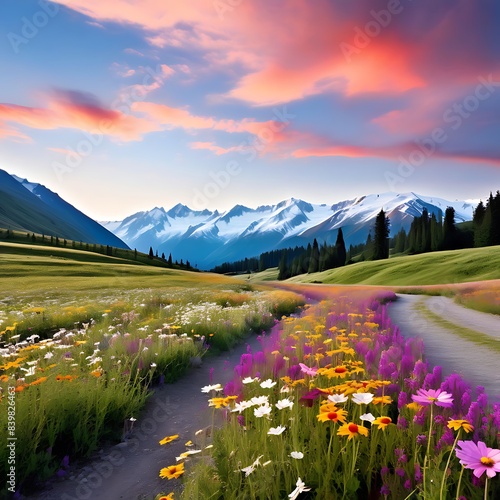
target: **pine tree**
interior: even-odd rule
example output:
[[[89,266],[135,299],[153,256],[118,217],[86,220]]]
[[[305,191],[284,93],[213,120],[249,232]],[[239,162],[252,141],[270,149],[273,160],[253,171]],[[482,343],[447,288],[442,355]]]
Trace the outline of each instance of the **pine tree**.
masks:
[[[373,254],[372,259],[375,260],[385,259],[389,257],[389,246],[390,222],[383,209],[379,213],[376,218],[375,225],[375,233],[373,247]]]
[[[170,252],[169,257],[167,262],[169,267],[172,267],[173,265],[172,255]]]
[[[309,259],[308,273],[311,273],[318,272],[319,266],[319,246],[317,241],[315,237],[313,244],[311,252]]]
[[[288,278],[289,274],[287,262],[287,252],[283,251],[281,255],[280,264],[279,262],[278,271],[278,280],[284,280]]]
[[[453,207],[447,207],[445,212],[445,216],[443,226],[443,250],[451,250],[457,248],[457,232],[455,224],[455,211]]]
[[[343,267],[346,263],[347,255],[345,243],[343,235],[342,228],[339,228],[335,245],[336,261],[337,259],[336,266]]]
[[[153,259],[154,257],[154,253],[152,247],[150,246],[148,257],[149,259]]]

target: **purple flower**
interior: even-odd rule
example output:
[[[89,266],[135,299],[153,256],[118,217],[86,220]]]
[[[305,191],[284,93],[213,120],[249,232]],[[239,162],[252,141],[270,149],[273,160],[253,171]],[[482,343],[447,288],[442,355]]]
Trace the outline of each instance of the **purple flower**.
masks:
[[[408,490],[410,490],[412,488],[412,484],[410,479],[407,479],[404,484],[404,488]]]
[[[382,466],[380,473],[382,477],[388,475],[390,471],[388,467],[384,466],[383,468]]]
[[[485,471],[489,478],[496,476],[497,472],[500,472],[500,450],[487,447],[485,443],[480,441],[477,444],[472,441],[462,441],[460,440],[457,442],[456,455],[462,465],[468,469],[472,469],[475,477],[480,478]]]
[[[398,396],[398,411],[408,403],[408,396],[406,392],[405,391],[401,391]]]
[[[406,419],[400,415],[398,416],[397,425],[398,429],[407,429],[408,425],[408,423]]]
[[[419,445],[423,445],[427,443],[427,436],[424,434],[419,434],[421,435],[417,435],[416,440],[417,444]]]
[[[381,489],[380,492],[382,495],[386,496],[390,495],[391,491],[388,485],[384,484]]]
[[[437,406],[448,408],[452,406],[453,402],[452,395],[440,389],[435,390],[431,389],[426,390],[422,389],[417,390],[417,395],[412,395],[412,400],[424,406],[429,406],[434,404]]]
[[[422,474],[421,469],[419,464],[415,463],[414,468],[414,477],[416,482],[419,483],[422,481]]]
[[[400,467],[396,467],[395,472],[399,477],[404,477],[405,475],[405,471],[404,469]]]

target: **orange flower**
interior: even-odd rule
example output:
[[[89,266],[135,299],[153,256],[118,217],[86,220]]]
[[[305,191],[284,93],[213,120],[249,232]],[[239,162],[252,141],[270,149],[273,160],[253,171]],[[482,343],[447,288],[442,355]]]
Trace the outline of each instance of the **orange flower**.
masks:
[[[47,379],[47,377],[41,377],[36,380],[30,383],[30,385],[35,386],[33,385],[38,385],[46,381]]]
[[[102,371],[98,369],[96,370],[95,370],[89,373],[92,375],[97,378],[101,377],[102,375]]]

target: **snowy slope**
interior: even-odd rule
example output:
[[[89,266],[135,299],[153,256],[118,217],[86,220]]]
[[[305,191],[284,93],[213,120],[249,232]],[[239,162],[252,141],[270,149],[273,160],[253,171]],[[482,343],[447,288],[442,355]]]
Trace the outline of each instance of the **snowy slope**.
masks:
[[[364,242],[380,210],[384,209],[391,220],[392,235],[403,227],[409,229],[414,217],[420,216],[425,208],[439,217],[443,215],[446,207],[451,206],[456,210],[456,222],[471,220],[476,202],[449,201],[438,198],[425,197],[414,193],[388,193],[366,195],[352,200],[346,200],[330,205],[311,204],[299,199],[292,198],[273,205],[260,206],[254,209],[239,204],[224,213],[209,210],[195,211],[184,205],[179,204],[167,211],[157,207],[151,210],[134,214],[121,221],[101,223],[132,247],[147,252],[150,246],[167,255],[172,252],[173,257],[187,259],[201,268],[209,268],[220,263],[255,256],[264,251],[296,245],[307,245],[313,238],[330,243],[335,241],[338,228],[342,227],[347,244]]]

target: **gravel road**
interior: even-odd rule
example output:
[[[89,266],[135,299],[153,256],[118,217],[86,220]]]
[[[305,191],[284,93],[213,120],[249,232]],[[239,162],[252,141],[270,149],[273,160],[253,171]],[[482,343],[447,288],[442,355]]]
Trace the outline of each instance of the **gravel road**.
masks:
[[[450,329],[437,324],[416,310],[416,306],[422,301],[429,310],[451,323],[468,328],[495,338],[500,342],[500,317],[492,314],[483,313],[468,309],[457,304],[447,297],[437,296],[398,295],[398,300],[389,306],[389,314],[394,324],[398,325],[404,337],[418,337],[424,340],[426,359],[433,365],[442,365],[444,375],[454,372],[460,374],[473,388],[478,385],[484,386],[491,402],[500,401],[500,356],[498,352],[459,337]]]

